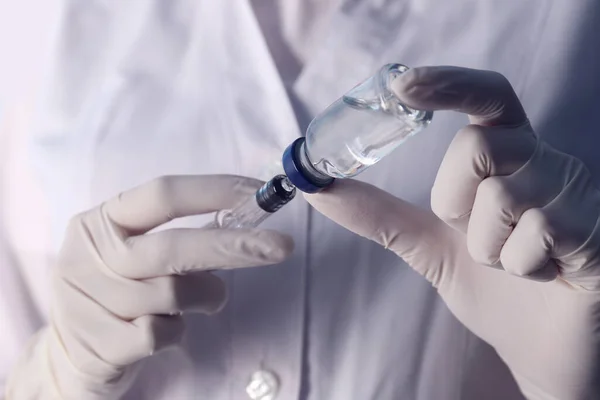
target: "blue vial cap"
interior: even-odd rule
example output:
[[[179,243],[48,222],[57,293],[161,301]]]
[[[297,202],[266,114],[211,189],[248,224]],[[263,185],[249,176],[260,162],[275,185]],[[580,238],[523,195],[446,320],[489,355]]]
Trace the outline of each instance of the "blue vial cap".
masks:
[[[302,162],[302,155],[305,138],[298,138],[284,151],[282,159],[283,168],[287,176],[293,185],[297,187],[301,191],[307,193],[316,193],[333,183],[334,178],[326,176],[315,170],[309,162]]]

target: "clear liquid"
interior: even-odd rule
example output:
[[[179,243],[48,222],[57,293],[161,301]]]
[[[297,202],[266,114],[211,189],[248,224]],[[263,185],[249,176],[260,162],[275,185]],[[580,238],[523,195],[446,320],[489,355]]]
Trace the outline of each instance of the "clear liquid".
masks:
[[[344,96],[333,104],[322,114],[313,121],[307,130],[307,153],[315,168],[324,174],[337,178],[346,178],[354,176],[376,163],[425,127],[430,121],[430,117],[425,117],[425,112],[410,109],[399,103],[393,99],[386,101],[381,98],[365,100],[349,96]]]
[[[276,205],[280,207],[293,199],[297,190],[285,175],[277,175],[272,179],[266,183],[254,194],[253,194],[232,209],[226,209],[217,212],[213,221],[203,227],[209,229],[229,228],[230,229],[253,228],[257,227],[278,209],[270,208]],[[270,212],[266,211],[259,205],[259,200],[264,207],[266,200],[269,207]],[[286,193],[285,197],[277,188],[279,183]]]
[[[216,213],[214,221],[204,226],[205,229],[235,229],[254,228],[261,224],[261,223],[272,214],[261,209],[258,205],[253,195],[233,209],[222,210]]]

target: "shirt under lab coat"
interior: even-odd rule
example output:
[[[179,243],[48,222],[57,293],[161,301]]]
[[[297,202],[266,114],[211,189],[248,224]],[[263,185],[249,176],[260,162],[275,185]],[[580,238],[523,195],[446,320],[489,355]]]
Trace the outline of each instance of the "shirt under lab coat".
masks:
[[[600,4],[596,1],[529,0],[277,1],[65,1],[62,9],[47,7],[47,32],[38,40],[51,44],[37,67],[23,84],[31,89],[29,112],[15,112],[2,137],[2,278],[0,282],[0,370],[2,381],[29,337],[47,320],[48,271],[69,217],[127,189],[161,175],[231,173],[266,178],[277,169],[282,150],[303,131],[310,119],[343,93],[388,61],[414,65],[456,65],[500,71],[511,81],[539,135],[552,144],[584,160],[596,177],[600,176],[599,133],[595,124],[600,104],[600,64],[599,49]],[[248,398],[245,390],[254,371],[271,370],[278,378],[280,400],[430,400],[521,399],[508,370],[493,350],[458,323],[428,283],[390,252],[348,232],[311,210],[300,196],[263,225],[292,234],[297,247],[292,258],[281,265],[221,273],[230,290],[229,305],[218,316],[185,315],[187,332],[180,348],[164,351],[144,361],[139,377],[125,399],[185,399],[236,400]],[[412,202],[429,208],[429,193],[440,161],[455,132],[468,122],[465,116],[450,112],[437,112],[430,127],[359,177]],[[168,226],[199,226],[209,217],[194,217]]]

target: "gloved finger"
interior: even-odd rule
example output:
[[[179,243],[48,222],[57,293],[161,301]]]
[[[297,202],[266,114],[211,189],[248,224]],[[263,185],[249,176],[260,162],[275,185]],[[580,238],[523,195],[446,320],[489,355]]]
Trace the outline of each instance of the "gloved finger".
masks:
[[[404,104],[417,109],[426,110],[453,110],[468,114],[472,123],[487,126],[496,126],[500,125],[513,126],[527,123],[527,116],[509,81],[502,75],[496,72],[449,66],[433,66],[412,68],[397,77],[392,83],[392,89]]]
[[[222,279],[208,272],[193,272],[183,276],[175,276],[156,278],[149,280],[152,282],[144,282],[152,286],[157,286],[156,295],[158,299],[153,314],[167,314],[174,315],[185,312],[196,312],[211,315],[221,310],[225,304],[227,299],[227,290],[225,284]],[[153,282],[156,280],[161,282]]]
[[[572,178],[560,193],[548,204],[540,210],[529,210],[523,216],[515,229],[514,235],[526,214],[530,213],[529,229],[521,229],[531,237],[543,238],[546,251],[559,267],[560,276],[569,283],[590,290],[600,290],[600,269],[598,269],[598,256],[600,252],[600,193],[591,182],[591,176],[583,166],[576,169]],[[535,268],[529,260],[521,261],[518,273],[526,273]],[[515,237],[515,241],[537,243],[523,234]],[[515,253],[519,249],[510,252],[516,259]]]
[[[482,181],[478,187],[468,226],[467,237],[467,247],[472,258],[477,262],[484,265],[492,266],[499,263],[501,250],[518,220],[529,205],[528,196],[529,190],[523,191],[513,186],[515,182],[506,177],[489,177]]]
[[[262,182],[251,178],[229,175],[190,175],[188,176],[163,176],[125,192],[103,204],[102,210],[107,219],[122,229],[125,236],[141,234],[157,227],[175,218],[212,212],[233,207],[246,197],[251,195],[261,186]]]
[[[175,315],[187,312],[196,312],[210,315],[220,311],[227,301],[227,292],[226,287],[222,279],[208,272],[193,272],[183,276],[173,276],[154,278],[139,282],[148,286],[149,290],[154,291],[154,299],[150,302],[140,301],[138,309],[143,309],[148,314],[164,314]]]
[[[63,276],[54,275],[54,303],[52,309],[52,323],[69,358],[78,370],[94,376],[109,376],[115,372],[115,368],[128,365],[170,345],[178,342],[182,334],[184,327],[182,318],[178,316],[144,316],[131,321],[125,321],[100,304],[85,291]]]
[[[452,273],[445,267],[449,264],[444,261],[451,258],[456,245],[454,232],[431,213],[408,203],[388,193],[368,184],[353,180],[336,181],[330,188],[316,194],[303,194],[308,202],[318,211],[338,224],[359,235],[374,241],[393,251],[402,258],[414,269],[421,274],[436,287]]]
[[[95,284],[85,286],[86,294],[91,297],[102,306],[123,320],[129,321],[144,315],[178,315],[184,312],[196,312],[206,314],[212,314],[218,312],[226,302],[227,294],[224,282],[219,277],[207,272],[194,272],[181,277],[176,275],[140,280],[124,279],[118,276],[114,277],[101,274],[94,279]]]
[[[558,268],[555,262],[551,259],[553,251],[554,243],[551,232],[549,228],[547,216],[542,209],[537,208],[533,208],[524,212],[519,221],[501,249],[500,256],[500,260],[503,267],[506,271],[514,275],[526,277],[537,280],[544,281],[550,281],[556,278],[559,272]]]
[[[537,140],[531,130],[523,128],[518,129],[497,127],[484,127],[476,125],[469,125],[457,133],[446,153],[437,174],[431,196],[431,206],[434,213],[441,219],[451,226],[465,233],[480,182],[491,176],[501,176],[510,175],[525,165],[532,156],[536,147]]]
[[[111,242],[99,242],[97,246],[104,261],[112,270],[123,277],[134,279],[142,279],[162,276],[182,274],[192,271],[223,269],[258,266],[280,263],[292,253],[294,245],[291,237],[275,231],[244,229],[171,229],[149,234],[131,237],[123,241],[116,238]]]
[[[564,215],[570,215],[569,221],[570,226],[564,225],[558,232],[568,232],[570,237],[575,233],[574,226],[584,226],[586,221],[576,224],[571,223],[581,215],[592,216],[594,209],[593,205],[585,212],[581,212],[583,205],[587,204],[586,189],[592,186],[587,180],[580,182],[583,176],[590,176],[582,172],[584,168],[581,162],[549,148],[540,142],[526,165],[508,176],[493,176],[485,179],[479,184],[469,221],[467,236],[468,249],[473,259],[483,264],[491,265],[499,262],[500,250],[524,212],[532,208],[544,208],[557,221]],[[586,233],[590,232],[593,227],[587,226]],[[575,199],[572,194],[577,194]],[[580,239],[579,244],[585,239]]]
[[[130,322],[123,322],[126,326],[119,330],[119,334],[104,337],[110,337],[111,343],[105,343],[104,352],[104,358],[112,364],[120,366],[126,366],[153,355],[160,351],[170,347],[179,343],[183,335],[185,327],[184,321],[181,316],[167,316],[147,315],[138,318]]]

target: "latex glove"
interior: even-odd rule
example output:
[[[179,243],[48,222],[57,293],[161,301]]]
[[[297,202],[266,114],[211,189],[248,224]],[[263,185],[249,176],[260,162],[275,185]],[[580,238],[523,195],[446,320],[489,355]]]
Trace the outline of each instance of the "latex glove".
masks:
[[[128,389],[135,375],[135,363],[169,346],[177,344],[184,329],[181,312],[215,313],[222,307],[226,299],[226,291],[222,280],[205,270],[234,268],[278,263],[287,257],[294,247],[290,238],[273,231],[209,229],[172,229],[151,233],[147,232],[174,218],[211,212],[224,208],[229,208],[256,191],[262,182],[234,176],[174,176],[161,178],[124,193],[96,208],[75,217],[70,223],[54,274],[51,324],[37,336],[9,382],[8,398],[12,400],[61,398],[66,399],[117,399]]]
[[[404,102],[415,108],[437,110],[447,109],[468,113],[472,123],[456,135],[443,160],[432,191],[432,212],[418,208],[369,185],[356,181],[337,181],[329,191],[305,197],[317,210],[343,226],[392,250],[433,284],[456,317],[478,336],[492,345],[510,368],[525,395],[531,399],[600,399],[600,230],[598,225],[600,210],[600,193],[592,184],[590,174],[580,160],[554,149],[536,137],[512,88],[504,77],[494,72],[448,67],[428,67],[409,70],[394,82],[396,92]]]

